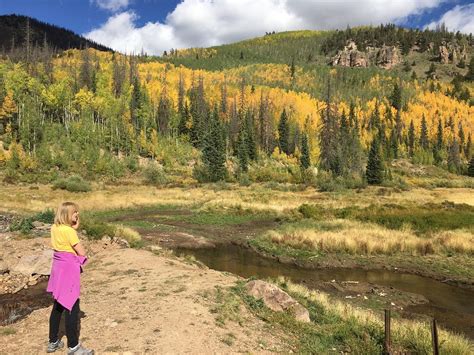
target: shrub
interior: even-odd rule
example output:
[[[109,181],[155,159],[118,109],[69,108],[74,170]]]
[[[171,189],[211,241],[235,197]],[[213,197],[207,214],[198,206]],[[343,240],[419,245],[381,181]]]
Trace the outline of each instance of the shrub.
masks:
[[[242,186],[250,186],[251,184],[250,178],[249,178],[248,174],[241,174],[239,178],[239,185]]]
[[[97,240],[101,238],[106,235],[111,236],[115,236],[115,227],[106,223],[102,222],[96,220],[91,218],[86,218],[88,219],[81,220],[81,229],[86,230],[88,239]]]
[[[193,178],[196,179],[199,183],[203,183],[210,182],[210,178],[207,170],[205,166],[204,165],[196,164],[193,169]]]
[[[11,224],[10,229],[12,231],[20,231],[21,233],[28,234],[33,227],[32,223],[35,221],[40,221],[40,222],[52,224],[54,221],[55,212],[51,209],[47,209],[34,215],[23,218]]]
[[[125,160],[125,164],[128,170],[133,173],[137,172],[139,169],[139,163],[138,159],[134,156],[128,156]]]
[[[115,237],[125,239],[129,244],[132,248],[137,248],[141,246],[142,244],[142,240],[140,234],[136,231],[130,228],[126,227],[122,225],[120,225],[115,228]]]
[[[358,175],[353,175],[344,177],[340,176],[335,177],[329,172],[325,171],[321,171],[316,178],[316,187],[321,191],[325,192],[329,192],[340,191],[346,189],[355,189],[364,188],[367,186],[367,182],[362,176]]]
[[[162,167],[159,166],[153,163],[149,163],[145,168],[143,171],[143,176],[145,180],[145,184],[146,183],[150,185],[163,185],[167,183],[167,179]]]
[[[72,192],[87,192],[91,191],[91,186],[89,182],[85,180],[80,176],[76,175],[71,176],[66,178],[60,178],[53,182],[53,189],[61,189],[66,190]]]
[[[55,211],[52,209],[47,209],[43,211],[36,214],[37,215],[32,216],[32,220],[35,221],[39,221],[45,223],[51,224],[54,223]]]

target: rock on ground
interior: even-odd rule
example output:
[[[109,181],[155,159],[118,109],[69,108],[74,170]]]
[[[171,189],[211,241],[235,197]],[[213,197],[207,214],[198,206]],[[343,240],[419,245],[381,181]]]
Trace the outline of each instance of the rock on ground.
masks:
[[[25,275],[29,276],[34,274],[41,275],[49,275],[51,270],[51,262],[53,254],[53,250],[47,249],[39,253],[31,254],[22,256],[18,263],[12,267],[11,271]]]
[[[247,283],[246,287],[248,294],[256,298],[263,300],[266,306],[275,311],[288,311],[292,312],[297,320],[304,322],[310,322],[309,314],[308,310],[301,305],[284,291],[275,285],[259,280],[252,280]]]

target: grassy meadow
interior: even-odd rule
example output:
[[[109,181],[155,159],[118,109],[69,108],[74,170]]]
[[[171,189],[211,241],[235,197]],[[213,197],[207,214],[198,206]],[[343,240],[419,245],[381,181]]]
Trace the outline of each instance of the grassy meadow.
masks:
[[[288,258],[317,266],[326,265],[337,256],[339,266],[358,266],[366,268],[395,267],[443,279],[447,278],[469,283],[474,279],[473,269],[474,241],[474,196],[469,188],[437,188],[431,189],[413,188],[407,191],[383,187],[366,188],[362,194],[356,190],[346,190],[335,192],[321,192],[315,189],[283,184],[278,185],[258,184],[243,186],[232,184],[219,183],[183,188],[159,188],[137,185],[99,186],[92,191],[79,193],[57,190],[45,185],[6,185],[1,187],[1,211],[23,216],[30,216],[48,209],[53,209],[63,200],[77,201],[83,212],[83,226],[91,237],[99,238],[104,234],[132,235],[128,238],[135,243],[139,239],[124,228],[148,231],[158,228],[177,229],[210,237],[225,232],[228,241],[233,238],[233,228],[242,225],[256,231],[248,242],[254,249],[263,254]],[[117,230],[110,230],[110,225],[119,226]],[[242,237],[236,231],[235,240]]]

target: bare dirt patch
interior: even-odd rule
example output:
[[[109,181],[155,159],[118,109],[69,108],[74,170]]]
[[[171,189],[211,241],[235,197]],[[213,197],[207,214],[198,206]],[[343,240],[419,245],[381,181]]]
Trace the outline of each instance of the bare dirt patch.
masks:
[[[275,329],[269,331],[265,323],[243,308],[238,322],[230,320],[218,322],[215,299],[216,287],[224,291],[233,285],[239,277],[207,269],[192,263],[187,263],[172,256],[154,254],[144,250],[104,248],[100,245],[96,246],[95,253],[82,276],[81,308],[84,313],[81,322],[81,338],[84,344],[98,352],[169,353],[227,353],[244,352],[259,353],[287,351],[286,337]],[[10,354],[41,353],[45,351],[48,333],[48,318],[51,307],[34,311],[24,319],[1,329],[0,341],[2,352]]]

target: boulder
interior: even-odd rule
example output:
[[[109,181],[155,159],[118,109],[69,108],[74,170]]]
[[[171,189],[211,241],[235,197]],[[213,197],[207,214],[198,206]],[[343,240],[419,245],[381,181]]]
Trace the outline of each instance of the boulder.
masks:
[[[258,299],[262,299],[266,306],[274,311],[288,311],[292,313],[297,320],[304,322],[310,322],[309,314],[308,310],[301,305],[284,291],[275,285],[259,280],[251,280],[246,285],[246,289],[248,294]]]
[[[44,223],[40,221],[33,221],[32,224],[34,228],[39,228],[44,226]]]
[[[376,65],[385,69],[390,69],[401,62],[401,57],[402,59],[401,53],[398,47],[394,46],[384,46],[378,50],[376,57]]]
[[[449,63],[449,52],[446,46],[444,45],[443,45],[439,47],[439,59],[442,64],[445,64]]]
[[[11,271],[29,276],[34,274],[41,275],[48,275],[50,274],[52,258],[53,254],[53,250],[48,249],[39,254],[30,255],[26,255],[21,258],[17,264],[12,267]]]

